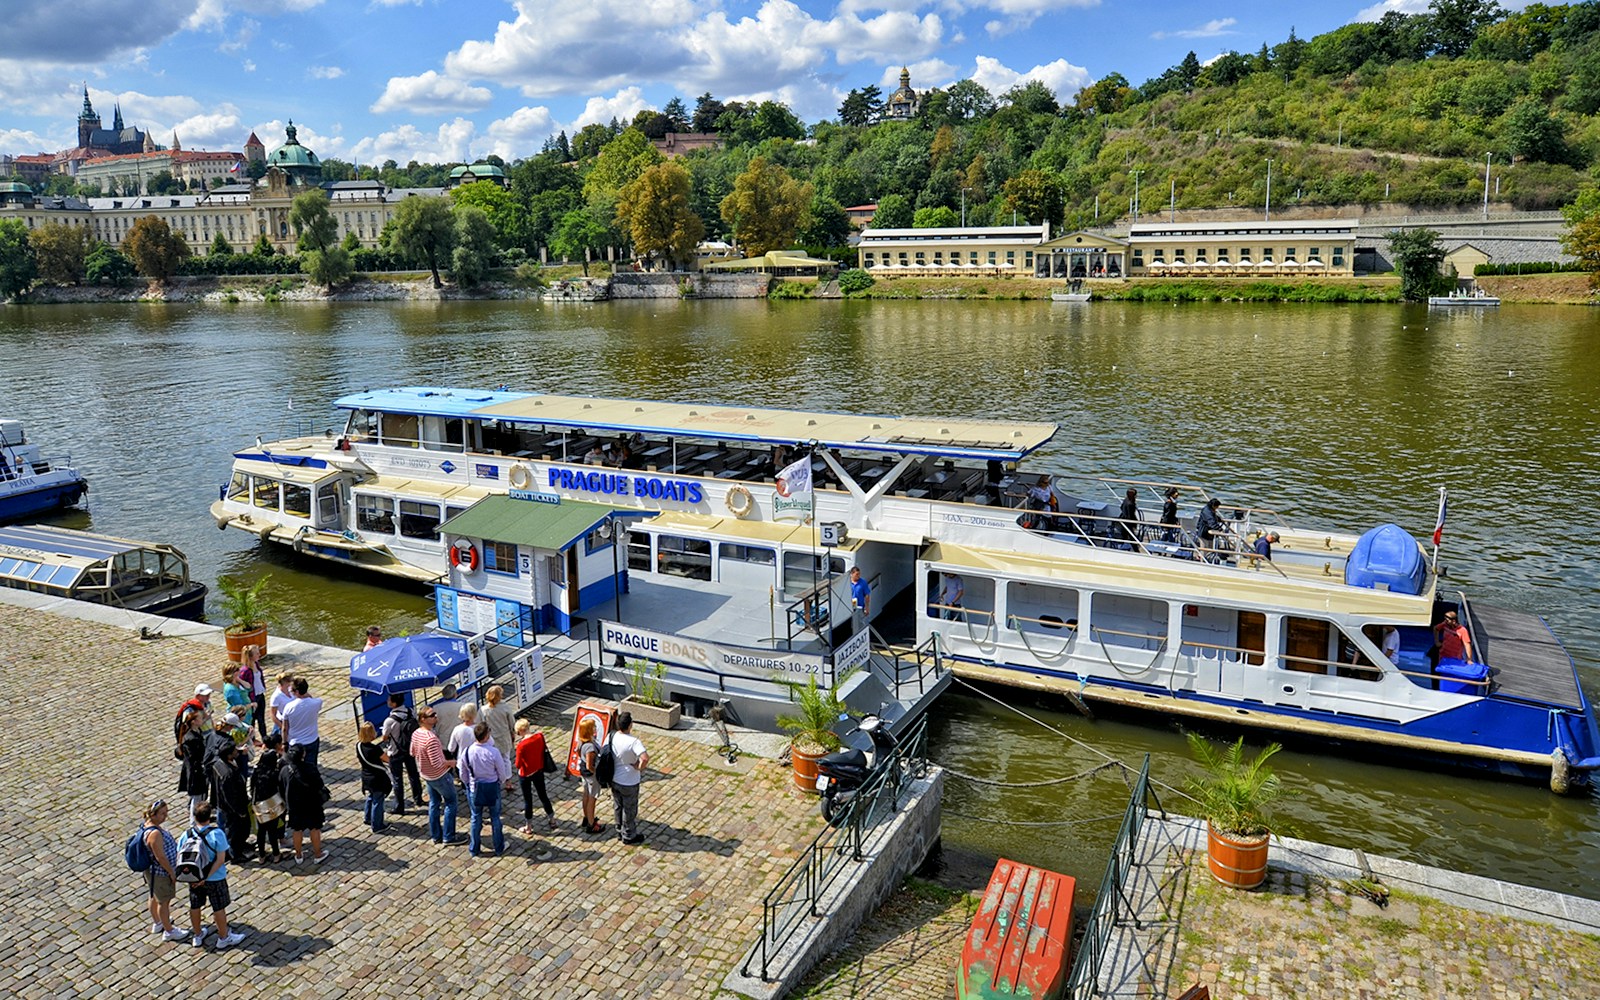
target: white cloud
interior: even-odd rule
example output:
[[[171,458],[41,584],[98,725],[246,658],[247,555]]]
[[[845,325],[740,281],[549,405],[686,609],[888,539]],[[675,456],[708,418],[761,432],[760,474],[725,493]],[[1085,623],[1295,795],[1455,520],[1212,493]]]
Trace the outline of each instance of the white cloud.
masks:
[[[351,154],[351,146],[342,135],[322,133],[302,122],[296,122],[297,141],[313,151],[322,159],[333,158],[348,159]],[[286,121],[275,119],[246,128],[241,128],[239,138],[227,144],[227,149],[242,149],[242,144],[251,132],[255,133],[270,153],[283,143],[286,137]]]
[[[1237,24],[1237,20],[1231,17],[1210,20],[1199,27],[1172,31],[1159,31],[1152,33],[1151,37],[1158,40],[1168,38],[1209,38],[1238,33],[1230,29]]]
[[[9,129],[0,129],[0,153],[19,155],[43,152],[53,152],[63,147],[61,143],[29,130]]]
[[[241,63],[242,70],[247,73],[254,73],[257,67],[256,64],[253,60],[247,59]]]
[[[1394,12],[1405,14],[1417,14],[1427,12],[1430,0],[1380,0],[1382,1],[1363,9],[1356,16],[1355,21],[1378,21],[1387,13]]]
[[[488,143],[475,145],[474,150],[480,156],[494,153],[508,160],[530,156],[542,145],[543,140],[555,132],[555,123],[548,107],[542,106],[520,108],[510,116],[491,122],[485,131]]]
[[[398,110],[419,114],[429,115],[481,109],[492,101],[492,93],[486,88],[473,86],[461,80],[442,75],[436,71],[430,70],[416,76],[390,78],[384,92],[369,108],[374,113],[384,113]]]
[[[164,142],[175,133],[186,150],[241,151],[249,132],[242,128],[240,118],[231,105],[225,105],[223,110],[195,115],[178,122],[158,137]]]
[[[183,26],[191,30],[222,29],[231,13],[259,16],[275,16],[283,14],[303,12],[322,5],[326,0],[186,0],[186,6],[192,9]]]
[[[957,67],[942,60],[933,58],[903,65],[910,73],[911,86],[921,93],[935,87],[944,88],[957,80]],[[899,87],[899,76],[902,65],[886,66],[877,84],[886,97]]]
[[[640,111],[654,107],[644,100],[638,85],[621,89],[611,97],[594,96],[588,99],[583,110],[567,128],[569,132],[575,132],[587,124],[607,123],[614,117],[625,123],[630,122]]]
[[[135,91],[111,92],[90,88],[89,93],[96,111],[108,128],[112,117],[113,105],[120,105],[125,123],[131,125],[141,125],[145,122],[169,122],[200,113],[205,109],[199,100],[185,95],[154,96]]]
[[[411,161],[439,163],[472,160],[471,146],[477,127],[470,121],[459,117],[441,125],[430,135],[409,124],[381,133],[375,137],[363,138],[351,147],[348,155],[362,163],[379,164],[390,158],[403,165]],[[318,149],[319,156],[327,156]]]
[[[345,75],[345,70],[337,66],[309,66],[306,73],[311,79],[330,80],[337,79]]]
[[[226,53],[235,53],[244,50],[254,38],[260,26],[258,21],[248,18],[244,18],[241,23],[235,37],[222,43],[218,47],[219,51]]]
[[[1069,100],[1080,90],[1094,81],[1086,68],[1073,65],[1061,58],[1023,72],[1012,71],[995,58],[979,55],[971,78],[997,97],[1013,87],[1031,80],[1040,81],[1062,100]]]
[[[1065,10],[1098,6],[1101,0],[980,0],[964,3],[959,0],[953,0],[957,6],[977,10],[991,10],[1001,14],[1002,18],[988,21],[985,25],[986,32],[993,38],[1031,26],[1039,17],[1055,14]]]

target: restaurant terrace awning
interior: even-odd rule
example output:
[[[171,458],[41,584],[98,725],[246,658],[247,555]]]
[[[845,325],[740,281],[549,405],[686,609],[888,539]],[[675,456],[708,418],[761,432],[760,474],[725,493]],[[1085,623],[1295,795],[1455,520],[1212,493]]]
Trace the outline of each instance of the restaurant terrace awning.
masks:
[[[760,256],[735,260],[718,261],[705,266],[707,270],[756,271],[794,270],[812,270],[833,269],[838,267],[837,263],[827,260],[809,257],[799,250],[774,250]]]

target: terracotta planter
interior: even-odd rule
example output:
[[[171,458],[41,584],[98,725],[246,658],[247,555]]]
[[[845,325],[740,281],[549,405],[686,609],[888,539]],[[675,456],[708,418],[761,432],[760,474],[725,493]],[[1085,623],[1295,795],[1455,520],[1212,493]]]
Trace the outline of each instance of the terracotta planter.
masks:
[[[1267,834],[1240,837],[1219,832],[1208,823],[1208,868],[1213,877],[1223,884],[1244,889],[1254,889],[1266,879],[1270,838]]]
[[[791,762],[793,781],[797,787],[810,794],[819,794],[815,784],[818,774],[818,761],[829,752],[822,750],[811,751],[803,750],[797,745],[791,745]]]
[[[662,729],[670,730],[676,726],[681,717],[681,704],[672,702],[663,707],[635,701],[630,698],[620,702],[620,709],[630,712],[635,722]]]
[[[241,662],[243,651],[247,646],[256,645],[261,647],[262,655],[265,656],[267,651],[267,627],[263,625],[253,630],[236,632],[229,630],[224,630],[224,635],[228,658],[234,662]]]

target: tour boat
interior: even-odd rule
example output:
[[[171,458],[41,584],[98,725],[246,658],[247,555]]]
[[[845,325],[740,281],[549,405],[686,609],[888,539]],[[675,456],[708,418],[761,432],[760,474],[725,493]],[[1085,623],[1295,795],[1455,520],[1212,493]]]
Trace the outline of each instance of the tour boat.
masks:
[[[566,632],[579,618],[596,624],[605,654],[665,665],[671,691],[699,709],[749,694],[762,721],[786,705],[782,677],[838,677],[865,666],[858,702],[901,694],[907,677],[930,691],[943,686],[942,672],[1229,726],[1247,726],[1543,780],[1561,789],[1584,783],[1600,761],[1600,731],[1567,652],[1538,615],[1489,605],[1443,587],[1434,555],[1399,525],[1379,524],[1360,534],[1291,525],[1264,506],[1226,505],[1201,486],[1103,478],[1079,480],[1019,468],[1058,431],[1054,423],[861,415],[493,390],[411,387],[354,393],[334,403],[347,414],[342,430],[240,450],[212,513],[217,522],[316,557],[434,584],[441,628],[462,633]],[[1448,610],[1460,614],[1473,655],[1433,662],[1434,626]],[[865,611],[854,611],[847,575],[858,568],[872,595]],[[887,644],[875,629],[891,606],[902,630]],[[1177,524],[1158,523],[1169,486],[1181,504]],[[1119,500],[1134,491],[1133,518],[1120,518]],[[1030,485],[1032,510],[1015,506]]]
[[[958,1000],[998,1000],[1015,997],[1055,1000],[1064,995],[1072,940],[1073,912],[1076,883],[1073,877],[1000,858],[977,908],[964,942],[956,975]]]
[[[1502,303],[1498,297],[1489,295],[1481,289],[1475,288],[1470,291],[1456,290],[1447,295],[1441,296],[1429,296],[1428,301],[1428,306],[1457,307],[1461,306],[1472,307],[1497,307]]]
[[[16,420],[0,420],[0,523],[15,521],[77,504],[88,491],[88,484],[72,465],[70,457],[45,457],[38,446],[27,442],[22,423]]]
[[[198,620],[203,612],[207,586],[190,579],[186,556],[172,545],[136,541],[47,525],[0,526],[0,586],[162,616]]]

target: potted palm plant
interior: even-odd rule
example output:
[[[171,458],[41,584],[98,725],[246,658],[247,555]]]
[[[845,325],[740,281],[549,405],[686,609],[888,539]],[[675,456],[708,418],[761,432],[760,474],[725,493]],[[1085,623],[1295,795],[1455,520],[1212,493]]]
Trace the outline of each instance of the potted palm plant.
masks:
[[[805,682],[785,681],[798,710],[795,714],[778,716],[776,720],[779,726],[791,734],[790,756],[794,782],[797,787],[812,793],[816,793],[817,761],[822,757],[841,748],[842,742],[832,727],[850,713],[839,697],[840,686],[845,678],[838,678],[825,688],[811,680]]]
[[[218,591],[222,594],[219,610],[228,623],[224,628],[224,637],[229,659],[240,662],[245,646],[256,645],[266,654],[268,624],[275,614],[275,606],[264,592],[270,578],[268,573],[250,584],[225,578],[218,579]]]
[[[665,690],[666,664],[654,661],[633,660],[629,698],[622,699],[621,708],[630,711],[635,721],[661,729],[673,729],[681,718],[681,704],[668,701]]]
[[[1247,759],[1242,738],[1220,750],[1194,732],[1187,736],[1192,752],[1207,773],[1189,781],[1189,790],[1195,795],[1208,830],[1208,867],[1213,877],[1224,884],[1245,889],[1255,888],[1265,880],[1271,829],[1270,804],[1285,793],[1278,778],[1267,762],[1283,748],[1274,742]]]

